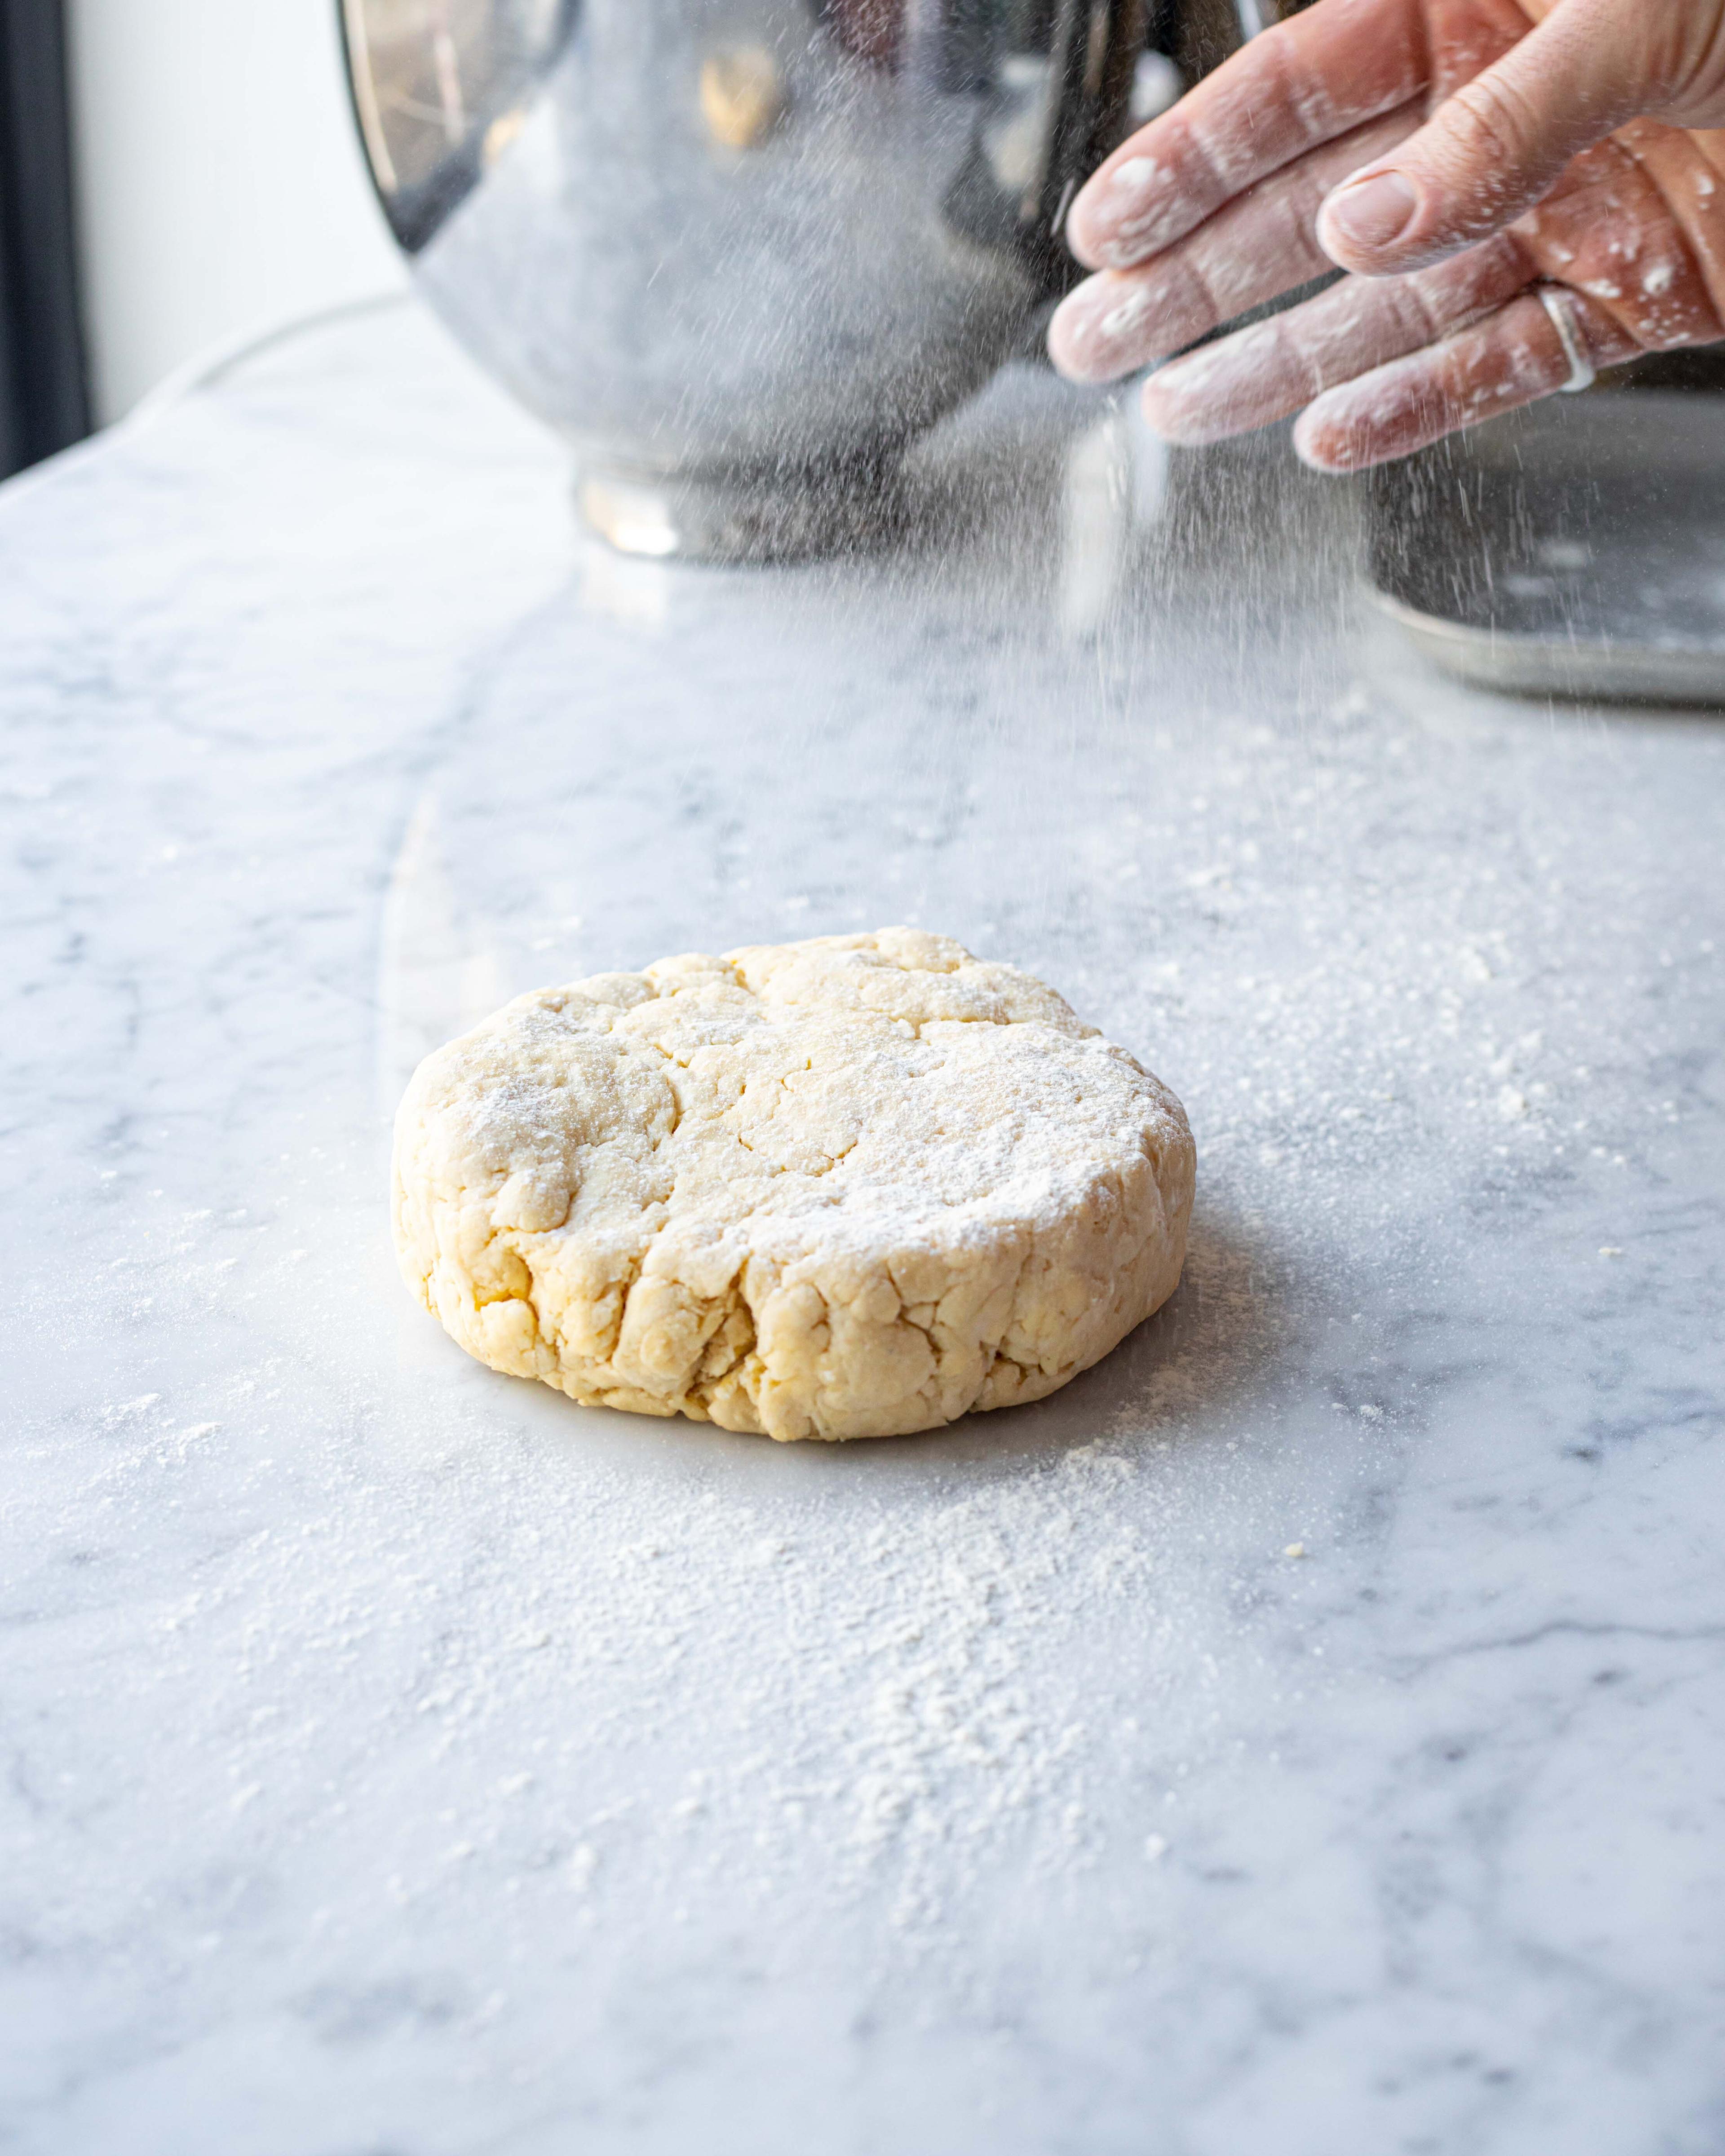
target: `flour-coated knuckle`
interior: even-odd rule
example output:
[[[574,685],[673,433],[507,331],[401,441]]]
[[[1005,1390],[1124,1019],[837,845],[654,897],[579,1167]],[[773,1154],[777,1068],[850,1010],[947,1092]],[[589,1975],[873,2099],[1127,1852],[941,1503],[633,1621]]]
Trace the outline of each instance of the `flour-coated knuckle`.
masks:
[[[1190,1132],[1174,1096],[1038,980],[922,930],[899,929],[678,958],[523,997],[421,1065],[397,1117],[391,1214],[403,1275],[455,1339],[491,1367],[540,1378],[583,1403],[691,1419],[785,1441],[911,1434],[965,1414],[1041,1397],[1097,1359],[1172,1291],[1180,1271],[1195,1168]]]

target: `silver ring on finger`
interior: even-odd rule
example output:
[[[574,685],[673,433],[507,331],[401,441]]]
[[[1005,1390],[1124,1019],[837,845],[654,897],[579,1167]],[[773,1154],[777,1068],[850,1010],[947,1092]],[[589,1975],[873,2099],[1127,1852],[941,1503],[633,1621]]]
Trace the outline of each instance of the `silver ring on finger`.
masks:
[[[1589,354],[1573,296],[1561,286],[1543,282],[1533,286],[1534,294],[1543,305],[1558,338],[1569,366],[1569,377],[1558,386],[1558,393],[1574,393],[1589,388],[1595,380],[1597,370]]]

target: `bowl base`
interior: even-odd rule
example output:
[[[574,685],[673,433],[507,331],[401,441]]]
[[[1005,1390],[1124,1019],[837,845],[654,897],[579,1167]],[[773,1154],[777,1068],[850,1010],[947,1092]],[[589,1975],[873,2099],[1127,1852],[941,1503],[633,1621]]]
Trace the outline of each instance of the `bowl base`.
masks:
[[[603,461],[583,459],[578,468],[575,497],[583,523],[619,552],[632,556],[735,563],[790,561],[876,549],[894,541],[904,522],[903,495],[896,456],[832,467],[768,473],[656,473]]]

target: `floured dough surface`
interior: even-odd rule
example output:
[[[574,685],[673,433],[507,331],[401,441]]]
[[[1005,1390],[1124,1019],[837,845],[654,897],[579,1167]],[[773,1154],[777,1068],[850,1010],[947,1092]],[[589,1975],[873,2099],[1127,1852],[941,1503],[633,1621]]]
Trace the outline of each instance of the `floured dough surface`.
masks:
[[[458,1342],[493,1368],[547,1382],[580,1401],[661,1415],[676,1413],[781,1440],[902,1435],[1050,1393],[1103,1356],[1170,1295],[1180,1275],[1194,1181],[1194,1147],[1173,1095],[1033,977],[931,934],[903,928],[673,959],[523,996],[426,1060],[411,1081],[397,1119],[393,1199],[396,1247],[408,1282]]]

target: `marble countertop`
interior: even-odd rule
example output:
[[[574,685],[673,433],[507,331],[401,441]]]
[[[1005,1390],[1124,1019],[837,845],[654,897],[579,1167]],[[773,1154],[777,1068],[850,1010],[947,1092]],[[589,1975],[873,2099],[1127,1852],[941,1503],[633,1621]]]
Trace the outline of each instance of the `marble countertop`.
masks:
[[[56,2156],[459,2156],[608,2150],[1200,2156],[1702,2156],[1725,2145],[1725,1373],[1721,1371],[1725,737],[1717,716],[1495,702],[1425,673],[1353,596],[1358,503],[1260,453],[1168,465],[1115,409],[1021,373],[922,457],[905,544],[871,563],[725,573],[611,558],[578,538],[561,457],[406,306],[310,329],[0,495],[8,1385],[0,1649],[6,1745],[0,1893],[0,2146]],[[687,948],[912,920],[1040,971],[1183,1095],[1199,1137],[1201,1188],[1188,1281],[1167,1311],[1056,1399],[909,1442],[797,1448],[588,1411],[466,1362],[396,1281],[383,1209],[388,1106],[422,1050],[520,988]]]

